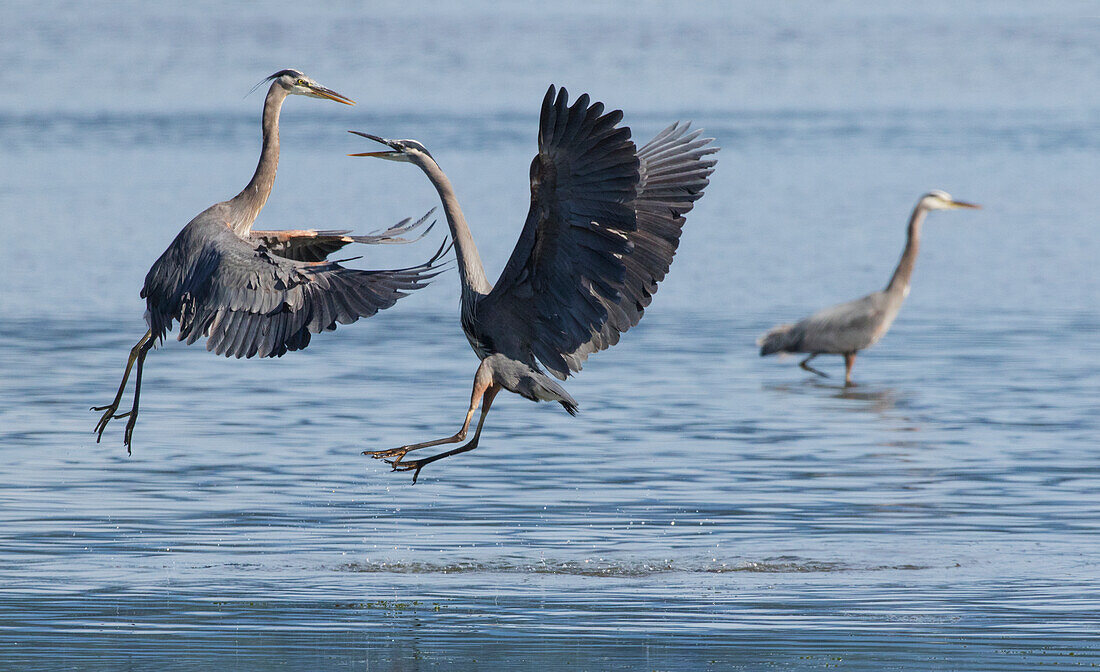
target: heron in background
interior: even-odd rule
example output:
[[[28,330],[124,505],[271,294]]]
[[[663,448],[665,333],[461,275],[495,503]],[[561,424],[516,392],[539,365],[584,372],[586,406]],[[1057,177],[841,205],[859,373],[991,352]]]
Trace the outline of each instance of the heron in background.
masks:
[[[578,404],[560,384],[545,374],[542,368],[561,380],[580,370],[587,356],[617,343],[621,334],[637,324],[668,270],[680,238],[684,217],[702,195],[715,161],[706,157],[716,151],[710,140],[678,123],[667,128],[638,150],[627,127],[618,127],[623,115],[618,110],[604,114],[604,105],[583,95],[570,107],[566,90],[550,86],[542,104],[538,141],[539,150],[530,167],[531,205],[520,239],[495,286],[490,284],[451,183],[427,149],[415,140],[389,140],[363,133],[357,135],[388,145],[391,150],[353,154],[411,163],[422,169],[439,193],[455,247],[461,284],[461,326],[481,362],[475,374],[470,404],[461,427],[453,436],[364,454],[387,460],[395,470],[414,471],[413,483],[426,464],[476,448],[487,413],[500,390],[506,389],[534,401],[556,401],[574,415]],[[465,440],[473,414],[484,403],[473,439],[459,447],[419,460],[404,460],[409,451]]]
[[[909,220],[907,242],[896,269],[885,289],[855,300],[824,309],[796,323],[777,326],[758,339],[761,356],[782,352],[810,354],[800,364],[801,368],[824,377],[828,375],[808,365],[819,354],[842,354],[845,359],[845,385],[852,386],[851,372],[858,352],[873,345],[887,333],[910,290],[910,281],[919,249],[921,226],[929,211],[981,207],[973,204],[955,200],[946,192],[934,190],[921,197]]]
[[[346,231],[252,231],[253,224],[271,192],[279,158],[279,113],[287,95],[303,95],[353,105],[354,101],[320,85],[297,70],[287,69],[271,75],[262,118],[262,151],[256,171],[247,186],[233,199],[210,206],[187,224],[148,272],[141,295],[148,302],[145,317],[149,329],[131,350],[117,394],[110,404],[91,409],[104,412],[95,428],[98,444],[110,419],[128,418],[123,441],[129,453],[138,412],[143,365],[148,352],[179,321],[178,340],[191,344],[206,335],[207,349],[229,357],[275,357],[307,347],[312,334],[367,317],[393,305],[405,292],[419,288],[438,272],[437,262],[445,251],[443,247],[428,261],[418,266],[394,270],[367,271],[344,268],[326,256],[351,243],[391,243],[412,242],[398,236],[423,225],[428,215],[411,224],[409,218],[376,235],[352,236]],[[126,413],[117,413],[130,373],[136,363],[133,407]],[[310,196],[300,198],[303,209],[311,211],[315,200]]]

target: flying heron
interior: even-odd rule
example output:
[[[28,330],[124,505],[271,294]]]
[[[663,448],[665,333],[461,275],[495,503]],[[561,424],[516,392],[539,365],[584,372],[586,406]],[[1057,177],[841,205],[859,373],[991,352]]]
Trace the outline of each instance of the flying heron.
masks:
[[[353,105],[354,101],[323,86],[297,70],[287,69],[272,74],[262,116],[262,152],[253,178],[237,196],[206,209],[187,224],[147,273],[141,296],[147,300],[147,331],[131,350],[118,391],[112,403],[91,409],[104,412],[94,430],[98,444],[110,419],[128,417],[124,438],[128,453],[138,413],[143,364],[149,351],[179,321],[178,340],[191,344],[206,335],[207,349],[229,357],[276,357],[307,346],[313,333],[335,329],[336,323],[347,324],[391,306],[407,291],[422,287],[436,272],[443,248],[426,263],[405,269],[368,271],[344,268],[326,256],[350,243],[387,243],[412,242],[397,236],[421,226],[428,216],[412,223],[407,219],[377,235],[352,236],[346,231],[252,231],[253,224],[272,190],[279,157],[279,113],[287,95],[303,95]],[[129,412],[117,413],[132,368],[136,365],[133,405]],[[302,204],[308,211],[312,204],[308,200]]]
[[[887,333],[910,290],[910,281],[919,248],[922,223],[929,211],[981,207],[973,204],[955,200],[946,192],[935,190],[921,196],[909,220],[907,242],[896,269],[885,289],[855,300],[824,309],[796,323],[777,326],[758,339],[761,357],[779,352],[810,354],[800,364],[801,368],[822,376],[828,375],[808,365],[819,354],[837,354],[845,357],[845,385],[852,385],[851,373],[857,352],[873,345]]]
[[[605,112],[603,103],[591,103],[587,93],[569,107],[567,90],[550,87],[543,99],[538,139],[539,150],[530,167],[531,205],[520,239],[495,286],[490,284],[451,183],[424,145],[414,140],[389,140],[363,133],[356,134],[389,146],[390,150],[353,154],[411,163],[422,169],[439,193],[455,247],[461,284],[461,326],[481,362],[476,372],[469,408],[459,431],[450,437],[363,454],[386,459],[395,470],[412,471],[414,483],[424,465],[476,448],[489,407],[502,388],[534,401],[557,401],[572,415],[578,404],[563,387],[543,372],[542,368],[561,380],[580,370],[588,355],[617,343],[621,334],[636,324],[668,270],[679,241],[685,215],[702,195],[715,161],[704,157],[718,150],[698,130],[688,133],[688,125],[672,124],[639,150],[628,127],[619,127],[622,111]],[[473,439],[461,446],[420,460],[404,460],[409,451],[465,440],[472,417],[482,400],[484,404]]]

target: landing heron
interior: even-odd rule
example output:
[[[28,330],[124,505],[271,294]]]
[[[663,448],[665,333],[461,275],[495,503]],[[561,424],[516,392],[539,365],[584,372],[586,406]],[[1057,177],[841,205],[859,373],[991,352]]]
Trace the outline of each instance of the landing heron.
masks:
[[[799,364],[804,370],[827,377],[824,373],[810,366],[810,361],[820,354],[837,354],[845,357],[845,385],[852,385],[851,372],[858,352],[873,345],[887,333],[910,290],[910,283],[920,245],[921,228],[928,211],[980,207],[974,204],[955,200],[946,192],[934,190],[921,197],[909,220],[906,246],[894,273],[885,289],[855,300],[824,309],[796,323],[780,325],[772,329],[758,339],[761,356],[782,352],[810,354]]]
[[[337,230],[253,231],[253,224],[271,192],[279,158],[279,114],[288,95],[301,95],[353,105],[354,101],[323,86],[297,70],[288,69],[271,74],[262,117],[262,152],[253,178],[236,197],[208,208],[189,222],[149,270],[140,296],[146,299],[148,330],[131,350],[117,394],[110,404],[91,409],[103,412],[94,430],[98,444],[110,419],[129,417],[123,439],[129,453],[138,411],[144,361],[150,349],[162,341],[175,322],[179,323],[178,340],[191,344],[205,335],[208,349],[228,357],[275,357],[307,347],[312,334],[367,317],[391,306],[407,292],[421,287],[439,271],[436,263],[445,251],[443,247],[426,263],[405,269],[369,271],[344,268],[326,256],[350,243],[382,243],[411,242],[398,236],[423,225],[428,215],[413,223],[407,219],[377,235],[355,236]],[[117,413],[131,370],[136,365],[133,405],[129,412]],[[301,205],[307,212],[314,206],[307,198]]]
[[[583,95],[570,107],[566,90],[550,86],[542,104],[538,141],[540,150],[530,165],[531,205],[520,239],[495,286],[489,283],[451,183],[424,145],[414,140],[389,140],[363,133],[357,135],[388,145],[391,150],[353,154],[411,163],[422,169],[439,193],[455,247],[461,284],[461,326],[481,362],[476,372],[470,404],[461,427],[453,436],[364,454],[386,459],[395,470],[412,470],[414,483],[424,465],[476,448],[489,407],[502,388],[534,401],[556,401],[574,415],[578,404],[563,387],[543,372],[542,368],[561,380],[580,370],[587,356],[617,343],[621,334],[637,324],[668,270],[680,238],[684,217],[702,195],[715,161],[706,157],[717,150],[699,131],[689,132],[687,125],[673,124],[638,150],[618,110],[604,114],[604,105]],[[405,461],[409,451],[463,441],[480,402],[485,401],[473,439],[462,446],[422,459]]]

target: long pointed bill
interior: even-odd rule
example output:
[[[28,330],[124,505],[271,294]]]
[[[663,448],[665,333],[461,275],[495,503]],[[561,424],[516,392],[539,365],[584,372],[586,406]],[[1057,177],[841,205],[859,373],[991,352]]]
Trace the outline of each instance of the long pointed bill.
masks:
[[[379,151],[377,152],[353,153],[346,155],[352,157],[369,157],[389,159],[400,156],[401,152],[391,151]]]
[[[349,130],[348,132],[355,135],[380,143],[380,144],[389,145],[390,143],[384,138],[366,133],[352,130]]]
[[[378,151],[374,152],[354,153],[347,155],[353,157],[369,157],[386,159],[391,160],[401,160],[403,153],[399,151]],[[386,145],[390,145],[389,141],[381,137],[349,129],[349,133]]]
[[[953,207],[958,208],[976,209],[980,209],[982,207],[980,205],[966,202],[952,200],[950,203]]]
[[[356,105],[355,101],[332,90],[319,85],[310,85],[309,89],[315,96],[328,99],[347,105]]]

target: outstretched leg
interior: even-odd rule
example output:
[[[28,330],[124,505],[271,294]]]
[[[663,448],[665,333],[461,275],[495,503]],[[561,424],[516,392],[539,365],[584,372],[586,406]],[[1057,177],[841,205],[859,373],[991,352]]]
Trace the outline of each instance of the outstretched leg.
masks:
[[[856,357],[856,353],[852,352],[844,355],[845,359],[845,365],[846,369],[845,376],[845,386],[854,386],[851,377],[851,373]]]
[[[800,362],[799,366],[803,369],[818,375],[822,377],[828,377],[827,374],[810,366],[809,363],[812,360],[817,356],[817,353],[810,355],[806,358]]]
[[[124,438],[124,443],[127,448],[128,454],[132,454],[131,445],[132,435],[138,415],[140,394],[142,377],[144,362],[152,343],[148,340],[142,347],[139,352],[137,360],[137,366],[135,374],[135,388],[133,404],[130,412],[116,417],[123,417],[128,416],[128,421],[125,429]]]
[[[413,485],[417,482],[418,475],[423,467],[438,460],[454,455],[470,451],[477,447],[484,422],[495,396],[502,388],[494,383],[484,394],[484,404],[474,436],[466,445],[426,458],[409,462],[404,462],[399,458],[386,461],[392,465],[394,471],[400,470],[405,471],[414,470]]]
[[[387,458],[396,458],[397,463],[410,451],[433,446],[459,442],[465,439],[474,413],[480,404],[483,397],[492,384],[492,372],[483,360],[475,374],[470,405],[463,424],[458,432],[449,437],[425,442],[407,445],[392,449],[376,451],[363,451],[363,455],[368,455],[376,459]]]
[[[93,432],[97,433],[97,444],[101,439],[104,431],[110,419],[126,417],[131,413],[115,415],[122,398],[127,382],[135,361],[143,361],[149,347],[151,347],[152,334],[151,329],[134,345],[130,352],[121,382],[115,397],[111,404],[98,407],[91,407],[92,411],[104,411]],[[141,367],[139,363],[139,373]]]

